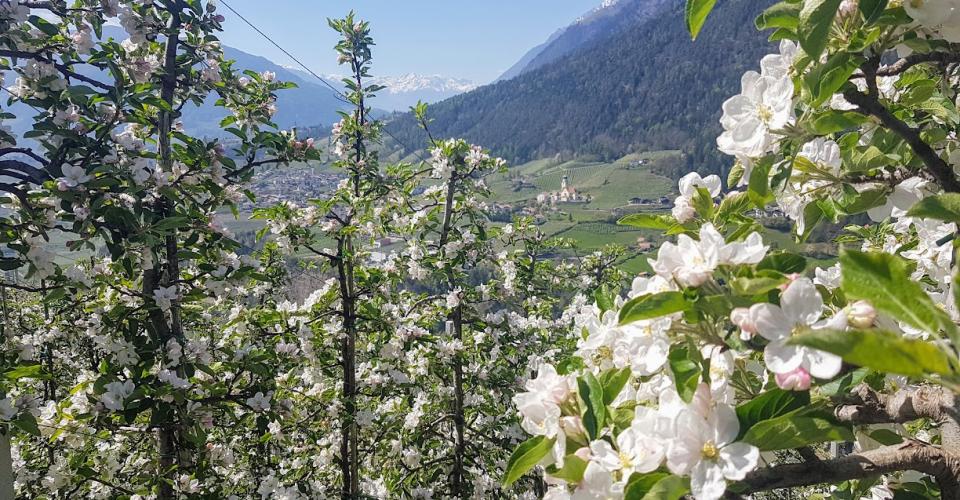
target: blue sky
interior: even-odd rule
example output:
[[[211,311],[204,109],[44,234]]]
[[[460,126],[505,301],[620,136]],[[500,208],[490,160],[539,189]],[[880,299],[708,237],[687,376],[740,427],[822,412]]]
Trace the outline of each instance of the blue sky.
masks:
[[[361,18],[372,21],[372,34],[377,44],[374,48],[374,75],[392,75],[408,73],[433,74],[469,79],[479,83],[488,83],[513,64],[530,48],[542,42],[553,32],[599,4],[599,0],[345,0],[224,0],[312,69],[320,74],[339,73],[332,48],[336,37],[326,24],[327,17],[341,17],[353,8]],[[225,44],[269,59],[284,66],[294,64],[221,4],[219,11],[227,18],[221,38]]]

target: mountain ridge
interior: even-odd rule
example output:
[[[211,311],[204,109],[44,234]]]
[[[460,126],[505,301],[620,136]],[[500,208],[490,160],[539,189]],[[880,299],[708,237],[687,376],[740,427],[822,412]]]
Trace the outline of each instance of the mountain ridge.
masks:
[[[720,132],[719,120],[722,102],[739,91],[740,76],[747,70],[756,68],[762,55],[776,50],[763,34],[742,26],[750,25],[767,4],[761,0],[728,0],[723,9],[717,9],[696,41],[691,41],[683,20],[683,6],[676,4],[654,17],[630,25],[583,48],[512,79],[494,83],[432,105],[428,112],[434,137],[464,137],[515,163],[554,156],[593,155],[609,159],[636,152],[676,149],[686,152],[687,170],[718,171],[730,161],[716,152],[715,138]],[[387,127],[400,143],[415,146],[427,141],[410,114],[395,115]]]

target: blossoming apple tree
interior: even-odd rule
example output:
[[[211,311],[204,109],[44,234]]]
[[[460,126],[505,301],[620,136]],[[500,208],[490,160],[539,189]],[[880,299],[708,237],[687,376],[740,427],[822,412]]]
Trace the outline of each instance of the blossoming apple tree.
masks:
[[[551,498],[731,498],[784,488],[800,488],[809,497],[829,495],[844,498],[960,498],[960,346],[955,239],[960,213],[958,88],[960,81],[960,3],[953,0],[788,0],[770,6],[755,20],[759,29],[770,29],[780,48],[743,76],[741,92],[724,103],[718,148],[737,162],[727,182],[732,189],[721,196],[721,178],[692,173],[683,178],[672,215],[628,215],[622,223],[676,234],[676,243],[665,243],[651,262],[653,276],[637,278],[626,297],[610,296],[582,317],[578,351],[567,363],[543,365],[515,398],[524,429],[532,436],[514,451],[504,481],[532,481],[523,474],[540,464]],[[805,240],[819,224],[845,222],[838,264],[819,266],[801,256],[766,245],[755,214],[776,206],[793,221],[797,239]],[[686,21],[694,38],[716,2],[709,0],[687,0]]]
[[[258,271],[258,262],[237,255],[240,245],[222,228],[218,216],[246,196],[241,185],[261,166],[316,157],[310,145],[278,130],[269,120],[275,111],[274,92],[288,86],[268,74],[238,75],[225,60],[214,35],[223,20],[213,3],[172,0],[124,2],[3,2],[0,6],[0,70],[14,78],[5,89],[10,95],[1,118],[32,120],[32,129],[16,137],[8,127],[0,133],[0,165],[2,268],[23,271],[25,281],[3,282],[4,359],[3,418],[25,433],[14,453],[19,495],[36,498],[51,492],[96,496],[153,492],[159,499],[197,492],[197,479],[215,467],[206,439],[215,422],[242,421],[257,401],[253,390],[271,373],[250,369],[257,361],[242,355],[212,321],[225,296],[241,292]],[[183,109],[209,100],[224,110],[223,128],[235,139],[222,143],[189,136],[189,125],[178,121]],[[130,37],[121,41],[101,37],[104,24],[117,18]],[[64,241],[72,265],[59,263],[52,240]]]

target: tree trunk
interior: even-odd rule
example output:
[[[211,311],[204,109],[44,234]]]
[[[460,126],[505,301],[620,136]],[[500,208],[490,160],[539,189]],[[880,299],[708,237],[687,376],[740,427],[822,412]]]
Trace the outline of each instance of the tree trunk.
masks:
[[[160,425],[158,431],[159,470],[162,478],[158,493],[158,500],[166,500],[176,498],[173,486],[175,479],[175,468],[177,456],[177,412],[173,409]],[[164,52],[163,72],[160,99],[167,104],[169,109],[173,109],[177,80],[177,72],[176,61],[181,21],[178,2],[174,2],[169,9],[170,18]],[[171,319],[169,325],[164,314],[152,314],[161,350],[165,348],[166,344],[171,338],[182,337],[178,300],[174,299],[171,303],[170,311]],[[172,130],[173,112],[161,109],[158,116],[158,134],[159,152],[161,168],[166,172],[170,171],[172,166],[172,157],[170,137]],[[167,237],[162,248],[158,248],[157,254],[166,253],[166,285],[175,284],[179,277],[179,264],[177,254],[177,242],[175,233]],[[160,277],[155,269],[149,272],[150,278],[144,277],[144,289],[152,294],[159,284]],[[161,216],[168,216],[168,208],[164,202],[160,209]]]

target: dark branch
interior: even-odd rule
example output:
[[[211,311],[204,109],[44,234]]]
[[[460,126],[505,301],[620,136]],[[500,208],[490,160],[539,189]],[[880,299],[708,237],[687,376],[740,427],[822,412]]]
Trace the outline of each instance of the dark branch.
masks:
[[[883,447],[830,460],[777,465],[752,471],[740,484],[745,487],[737,492],[744,494],[770,490],[836,483],[853,479],[859,479],[901,471],[911,470],[931,475],[936,478],[941,488],[942,499],[960,499],[960,457],[939,447],[915,441],[909,441],[898,445]]]
[[[848,90],[843,93],[845,99],[858,107],[858,113],[878,118],[882,124],[904,139],[916,154],[924,163],[930,172],[944,190],[948,192],[960,192],[960,184],[952,168],[921,138],[920,131],[910,126],[895,116],[885,107],[880,103],[875,95],[868,95],[855,90]]]
[[[47,164],[47,160],[43,157],[35,153],[29,148],[23,148],[11,147],[9,148],[0,148],[0,156],[4,156],[8,154],[22,154],[28,156],[38,162],[45,165]]]
[[[865,384],[856,387],[845,403],[836,408],[835,413],[838,420],[854,424],[906,423],[923,418],[928,419],[940,425],[943,444],[960,450],[960,400],[950,391],[940,386],[923,386],[904,389],[891,394],[880,394]]]
[[[913,54],[901,59],[890,65],[878,68],[876,72],[876,76],[892,76],[901,74],[910,68],[919,64],[930,63],[956,63],[960,62],[960,52],[932,52]],[[867,76],[858,72],[851,76],[851,79],[862,79]]]

